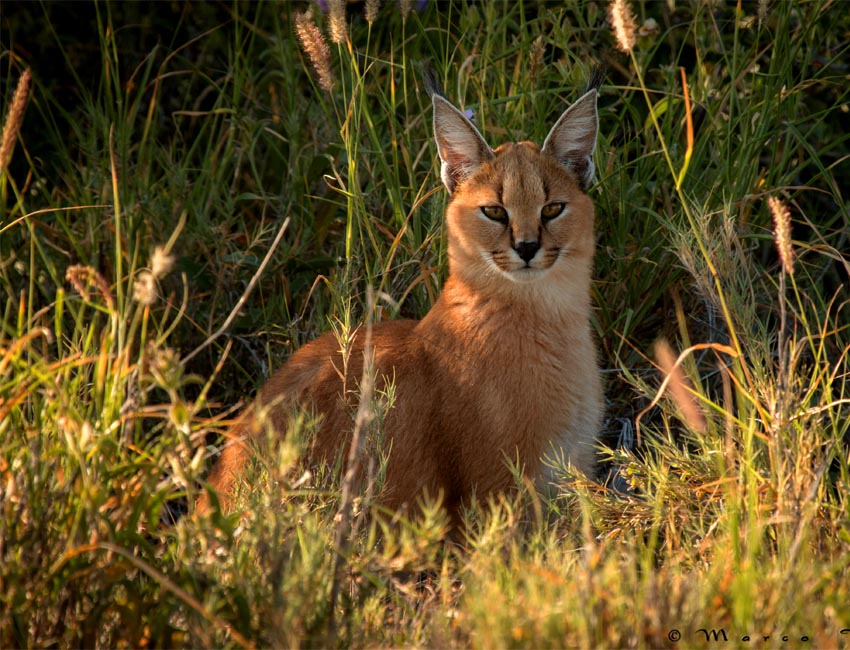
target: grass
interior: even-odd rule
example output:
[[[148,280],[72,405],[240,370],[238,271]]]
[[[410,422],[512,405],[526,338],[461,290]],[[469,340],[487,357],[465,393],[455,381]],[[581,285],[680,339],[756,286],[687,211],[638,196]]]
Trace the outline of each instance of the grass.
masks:
[[[4,118],[24,69],[34,76],[17,143],[0,177],[0,646],[246,646],[701,647],[728,639],[733,645],[842,647],[850,636],[850,461],[847,443],[850,426],[849,187],[850,18],[830,2],[794,1],[740,6],[634,4],[639,38],[629,52],[618,52],[603,4],[485,3],[386,3],[370,26],[360,4],[349,5],[338,44],[328,40],[325,81],[295,35],[296,18],[310,4],[155,5],[23,5],[6,17],[0,37]],[[390,524],[372,516],[370,494],[357,495],[343,531],[335,522],[344,505],[335,475],[307,477],[297,468],[302,441],[314,424],[305,418],[256,468],[254,487],[241,496],[245,514],[197,520],[181,516],[199,491],[218,439],[249,394],[298,346],[332,327],[341,334],[368,318],[421,317],[438,297],[446,266],[442,213],[445,206],[419,65],[431,63],[452,99],[472,112],[488,140],[542,139],[565,105],[579,96],[595,62],[608,67],[601,93],[597,186],[596,326],[607,384],[606,467],[624,490],[576,477],[558,496],[542,497],[524,489],[473,511],[463,544],[444,543],[445,520],[439,509]],[[770,196],[790,211],[793,270],[777,255]],[[331,19],[313,4],[312,18],[327,40]]]

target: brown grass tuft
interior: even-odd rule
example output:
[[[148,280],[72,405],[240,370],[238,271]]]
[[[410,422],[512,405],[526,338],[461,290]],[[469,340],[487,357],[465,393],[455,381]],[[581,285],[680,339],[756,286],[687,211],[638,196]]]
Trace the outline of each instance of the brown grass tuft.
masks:
[[[313,20],[312,13],[309,11],[302,14],[297,14],[295,20],[296,33],[304,50],[309,58],[319,79],[319,84],[322,89],[328,92],[332,90],[334,83],[334,77],[331,70],[329,49],[324,37]]]
[[[773,218],[775,229],[774,233],[776,244],[784,271],[791,275],[794,273],[794,258],[791,240],[791,219],[790,212],[786,206],[776,197],[768,197],[768,205]]]
[[[88,284],[93,283],[104,299],[110,309],[115,309],[115,301],[110,287],[106,280],[97,270],[90,266],[84,265],[71,265],[66,270],[66,279],[86,301],[90,301],[90,295],[88,291]]]
[[[26,69],[19,80],[3,126],[2,137],[0,141],[0,174],[4,171],[11,159],[14,146],[20,129],[28,96],[31,77],[30,69]]]
[[[529,73],[532,78],[535,78],[538,72],[542,70],[545,52],[545,44],[543,39],[543,35],[538,35],[532,43],[529,53],[528,62]]]

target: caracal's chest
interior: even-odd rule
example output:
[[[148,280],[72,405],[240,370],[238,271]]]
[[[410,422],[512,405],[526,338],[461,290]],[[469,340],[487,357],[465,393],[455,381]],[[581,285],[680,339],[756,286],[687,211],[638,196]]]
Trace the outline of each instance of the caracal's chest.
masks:
[[[582,396],[583,378],[593,360],[583,358],[589,342],[584,326],[569,328],[566,323],[533,315],[516,308],[506,307],[476,314],[460,313],[447,327],[427,329],[426,335],[435,329],[439,335],[426,337],[425,344],[441,375],[445,387],[441,398],[475,414],[480,426],[514,432],[522,437],[535,433],[544,437],[565,429]]]

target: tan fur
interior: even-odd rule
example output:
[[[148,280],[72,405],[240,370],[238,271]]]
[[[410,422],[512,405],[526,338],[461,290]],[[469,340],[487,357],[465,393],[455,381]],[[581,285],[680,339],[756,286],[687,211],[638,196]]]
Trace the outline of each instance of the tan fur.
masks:
[[[582,188],[593,171],[569,158],[576,138],[559,147],[550,143],[564,118],[553,129],[543,151],[532,143],[506,144],[491,152],[475,129],[444,99],[435,97],[435,125],[447,187],[454,190],[447,211],[450,274],[438,301],[422,320],[388,322],[375,325],[372,334],[378,389],[388,377],[395,384],[395,404],[385,417],[384,428],[391,450],[384,489],[379,497],[383,505],[393,510],[414,504],[425,490],[432,496],[442,494],[445,506],[455,518],[464,501],[511,489],[515,482],[507,464],[518,459],[526,472],[542,488],[549,478],[540,459],[560,450],[579,469],[592,474],[602,407],[602,390],[590,325],[590,284],[594,243],[592,202]],[[225,508],[253,452],[249,442],[260,429],[255,412],[266,409],[276,430],[284,433],[293,403],[310,405],[324,417],[309,452],[309,462],[328,461],[347,451],[352,429],[352,398],[342,399],[343,384],[338,370],[344,367],[336,337],[328,333],[298,350],[261,390],[256,404],[241,417],[209,479]],[[593,119],[592,134],[577,146],[591,154],[595,139],[595,91],[567,121],[582,134]],[[351,392],[362,375],[364,337],[361,329],[356,336],[347,366],[346,387]],[[503,206],[511,218],[507,225],[482,217],[481,206]],[[527,265],[516,251],[517,242],[538,242],[540,249]],[[564,215],[543,224],[540,210],[553,203],[565,203]],[[198,501],[198,512],[209,509],[206,495]]]

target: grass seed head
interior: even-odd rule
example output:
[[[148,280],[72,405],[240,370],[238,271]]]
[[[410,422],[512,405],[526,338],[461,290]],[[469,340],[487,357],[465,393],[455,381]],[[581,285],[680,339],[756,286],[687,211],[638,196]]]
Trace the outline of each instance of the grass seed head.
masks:
[[[19,80],[3,126],[2,137],[0,141],[0,174],[4,171],[11,159],[12,153],[23,118],[24,109],[28,98],[31,75],[30,70],[26,69]]]
[[[775,230],[774,235],[776,244],[782,265],[784,271],[791,275],[794,273],[794,258],[791,240],[791,219],[790,212],[786,206],[776,197],[768,197],[768,205],[773,218]]]
[[[151,272],[155,278],[159,278],[169,273],[173,266],[174,262],[174,257],[166,252],[164,248],[160,246],[157,246],[154,251],[151,262]]]
[[[535,77],[543,65],[545,50],[545,44],[542,35],[538,35],[532,43],[529,54],[529,67],[531,78]]]
[[[312,13],[309,11],[303,14],[296,15],[295,22],[296,33],[304,50],[309,58],[319,79],[319,84],[323,90],[330,92],[334,84],[334,77],[331,70],[329,49],[324,37],[313,20]]]
[[[133,296],[136,301],[144,305],[152,305],[156,299],[155,277],[150,271],[142,270],[138,275],[134,283]]]
[[[380,0],[366,0],[364,12],[367,23],[370,27],[373,25],[377,17],[380,7]]]
[[[90,300],[90,296],[86,284],[89,276],[88,267],[81,265],[72,265],[67,268],[65,277],[66,281],[70,282],[79,295],[86,301]]]
[[[630,5],[624,0],[613,0],[609,6],[609,15],[610,21],[617,43],[619,49],[626,53],[630,52],[633,48],[636,42],[637,26]]]
[[[347,35],[345,11],[346,0],[330,0],[329,6],[330,40],[335,44],[341,44],[345,42]]]
[[[91,298],[88,289],[88,283],[93,283],[102,296],[110,309],[114,308],[115,304],[111,289],[105,278],[93,267],[85,265],[71,265],[66,270],[66,281],[70,282],[75,289],[83,299],[89,302]]]

